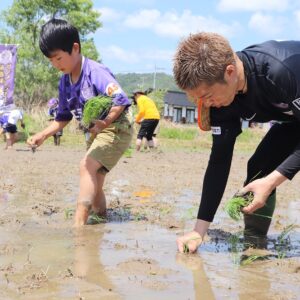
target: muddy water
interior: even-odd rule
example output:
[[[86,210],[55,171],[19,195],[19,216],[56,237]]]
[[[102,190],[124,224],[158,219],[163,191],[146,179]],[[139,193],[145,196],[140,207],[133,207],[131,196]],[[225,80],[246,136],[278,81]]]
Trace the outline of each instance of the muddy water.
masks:
[[[71,213],[74,208],[78,186],[77,165],[83,153],[80,149],[62,148],[57,156],[56,148],[48,146],[34,154],[24,151],[0,154],[0,299],[189,299],[300,299],[300,231],[299,226],[300,206],[299,178],[284,187],[284,192],[278,191],[279,199],[275,217],[268,240],[263,242],[264,249],[250,249],[239,233],[243,224],[230,221],[221,208],[209,233],[209,237],[195,255],[178,254],[175,243],[176,237],[192,228],[200,193],[199,181],[207,160],[205,154],[187,153],[136,154],[130,159],[123,159],[107,179],[106,192],[110,209],[109,220],[102,224],[86,226],[81,229],[73,229]],[[240,184],[241,174],[233,172],[225,198],[232,194]],[[296,225],[289,235],[280,240],[280,233],[290,224]],[[240,156],[233,164],[234,172],[246,161],[246,157]],[[195,161],[200,165],[195,176],[182,176],[194,167]],[[242,263],[252,255],[258,255],[260,259],[247,264]],[[136,170],[142,163],[144,167],[141,176]],[[163,171],[163,179],[156,175],[158,170]],[[182,156],[183,164],[179,166],[178,155]],[[145,165],[145,157],[152,163]]]

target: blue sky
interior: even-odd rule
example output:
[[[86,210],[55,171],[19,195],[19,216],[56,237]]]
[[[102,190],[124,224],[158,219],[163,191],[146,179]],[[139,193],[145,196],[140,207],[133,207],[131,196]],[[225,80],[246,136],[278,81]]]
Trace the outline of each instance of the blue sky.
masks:
[[[94,34],[94,39],[103,61],[114,73],[143,72],[147,73],[160,72],[172,73],[172,58],[179,41],[190,33],[201,31],[217,32],[228,38],[234,50],[239,50],[251,44],[271,39],[285,40],[290,39],[300,39],[300,0],[192,0],[94,0],[94,8],[102,13],[100,20],[104,26]],[[12,4],[13,0],[0,0],[0,10],[5,9]]]

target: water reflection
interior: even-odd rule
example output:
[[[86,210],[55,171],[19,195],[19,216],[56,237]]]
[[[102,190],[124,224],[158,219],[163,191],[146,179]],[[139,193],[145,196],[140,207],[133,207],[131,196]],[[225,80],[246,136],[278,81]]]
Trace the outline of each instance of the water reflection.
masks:
[[[101,241],[103,237],[103,225],[98,225],[96,226],[86,226],[83,228],[79,228],[75,229],[74,234],[74,276],[78,277],[93,285],[97,286],[97,289],[101,288],[102,290],[101,297],[109,296],[113,296],[114,285],[112,283],[110,279],[106,274],[100,258],[100,247]],[[86,285],[80,294],[83,295],[86,290]],[[117,295],[115,294],[113,299],[118,299]]]
[[[179,252],[176,256],[176,263],[183,266],[192,272],[194,288],[195,294],[195,298],[193,299],[200,300],[213,300],[215,299],[212,288],[205,271],[202,258],[196,255],[188,255],[180,253]]]

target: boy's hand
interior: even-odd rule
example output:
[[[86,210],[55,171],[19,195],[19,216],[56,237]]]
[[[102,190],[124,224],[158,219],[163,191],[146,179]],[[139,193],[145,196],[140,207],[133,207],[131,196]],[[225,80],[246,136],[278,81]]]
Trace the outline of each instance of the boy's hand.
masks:
[[[101,132],[101,131],[107,127],[107,125],[105,121],[101,120],[96,120],[92,123],[94,123],[94,126],[93,127],[89,129],[89,132],[96,135]]]
[[[202,239],[201,235],[197,232],[196,231],[192,231],[177,239],[177,243],[178,249],[180,253],[194,253],[201,244],[202,243]]]
[[[40,146],[44,141],[45,141],[46,137],[43,133],[38,133],[34,135],[33,136],[28,138],[27,141],[27,143],[31,148]]]

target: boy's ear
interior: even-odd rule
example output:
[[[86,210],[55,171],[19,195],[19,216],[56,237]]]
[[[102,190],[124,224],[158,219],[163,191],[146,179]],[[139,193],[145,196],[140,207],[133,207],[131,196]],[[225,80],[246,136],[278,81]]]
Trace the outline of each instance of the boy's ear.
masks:
[[[73,51],[78,52],[80,51],[80,47],[78,43],[74,43],[73,46]]]

